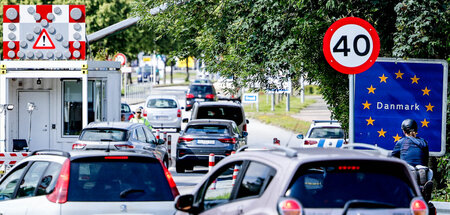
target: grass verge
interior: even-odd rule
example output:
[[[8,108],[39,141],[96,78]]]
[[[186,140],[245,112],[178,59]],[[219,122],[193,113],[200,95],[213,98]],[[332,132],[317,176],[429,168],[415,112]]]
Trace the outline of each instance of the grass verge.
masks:
[[[290,115],[297,114],[304,108],[316,102],[314,99],[305,99],[304,103],[301,103],[301,99],[299,97],[291,96],[290,104],[290,111],[286,113],[286,96],[279,102],[275,106],[274,111],[271,111],[271,95],[265,94],[259,94],[259,110],[257,113],[256,105],[252,105],[248,104],[244,105],[244,109],[246,113],[247,117],[256,119],[261,121],[265,123],[275,125],[292,131],[297,133],[301,133],[305,134],[308,130],[311,123],[307,121],[300,120]],[[275,99],[278,100],[278,94]]]

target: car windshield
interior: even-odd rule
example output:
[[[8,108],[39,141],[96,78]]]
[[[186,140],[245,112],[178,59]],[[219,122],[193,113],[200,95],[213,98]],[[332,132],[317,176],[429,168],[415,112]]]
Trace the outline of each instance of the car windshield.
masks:
[[[80,136],[79,140],[88,141],[100,141],[104,140],[117,141],[127,141],[127,130],[113,129],[85,129]]]
[[[189,126],[188,126],[185,132],[185,134],[193,134],[197,135],[212,134],[229,134],[229,132],[226,125],[191,125]]]
[[[190,93],[197,94],[209,94],[213,93],[212,86],[210,85],[191,85],[190,89]]]
[[[243,122],[243,118],[242,111],[240,107],[230,106],[222,106],[224,107],[216,106],[204,106],[198,108],[197,117],[199,119],[225,119],[232,120],[238,125],[239,125]]]
[[[171,99],[159,98],[155,99],[150,99],[147,104],[147,107],[150,108],[177,108],[177,104],[175,100]]]
[[[318,138],[337,139],[343,139],[344,137],[344,132],[342,128],[332,127],[316,127],[318,128],[313,128],[309,137],[310,138]]]
[[[174,199],[172,192],[160,163],[157,159],[149,158],[135,157],[119,156],[120,159],[109,159],[107,160],[103,157],[78,159],[71,162],[68,197],[68,201],[101,201],[105,202],[124,201],[173,201]]]
[[[320,162],[304,165],[299,168],[290,185],[285,195],[298,199],[305,208],[343,208],[346,203],[352,200],[369,201],[378,202],[384,205],[399,208],[409,208],[411,200],[415,197],[415,192],[412,185],[407,177],[408,171],[400,164],[388,162],[376,161],[334,161],[332,162]]]

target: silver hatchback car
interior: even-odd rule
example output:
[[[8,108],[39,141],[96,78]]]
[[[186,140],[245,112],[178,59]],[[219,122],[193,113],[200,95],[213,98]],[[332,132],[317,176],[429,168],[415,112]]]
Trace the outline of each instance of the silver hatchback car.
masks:
[[[0,214],[54,215],[66,215],[121,214],[155,214],[164,215],[174,213],[173,200],[178,194],[178,190],[170,173],[153,154],[147,152],[101,151],[73,151],[69,152],[55,151],[42,151],[35,152],[15,165],[0,181]]]
[[[301,148],[296,150],[278,146],[268,145],[255,147],[244,146],[235,154],[224,159],[207,174],[194,190],[193,193],[177,197],[175,205],[179,214],[189,213],[198,214],[265,214],[298,215],[318,214],[340,215],[373,214],[394,215],[428,214],[428,208],[405,162],[399,159],[388,158],[379,154],[346,149],[330,148]]]

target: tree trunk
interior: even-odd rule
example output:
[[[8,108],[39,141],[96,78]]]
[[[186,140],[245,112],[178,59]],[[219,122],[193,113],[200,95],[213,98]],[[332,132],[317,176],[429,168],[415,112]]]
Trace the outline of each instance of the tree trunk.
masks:
[[[163,80],[163,84],[166,84],[166,61],[164,61],[164,71]]]
[[[173,84],[173,65],[171,65],[170,76],[170,83]]]
[[[189,61],[188,56],[186,59],[186,74],[187,72],[186,80],[184,81],[189,82],[190,79],[189,74],[189,63],[188,65]]]

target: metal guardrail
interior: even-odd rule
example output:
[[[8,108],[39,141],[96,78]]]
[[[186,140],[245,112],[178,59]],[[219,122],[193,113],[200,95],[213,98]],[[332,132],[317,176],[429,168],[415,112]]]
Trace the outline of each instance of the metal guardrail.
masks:
[[[450,215],[450,202],[440,202],[432,201],[432,202],[434,205],[437,211],[437,214],[440,215]]]
[[[135,104],[143,102],[145,102],[146,98],[151,94],[153,87],[152,83],[150,82],[147,82],[143,83],[139,83],[128,85],[125,87],[124,92],[124,96],[122,97],[122,101],[127,103],[130,104]]]

